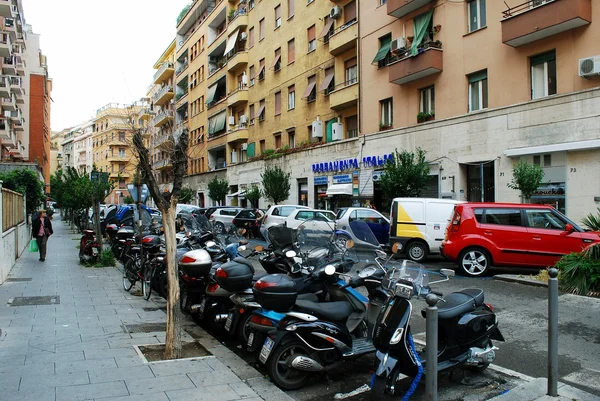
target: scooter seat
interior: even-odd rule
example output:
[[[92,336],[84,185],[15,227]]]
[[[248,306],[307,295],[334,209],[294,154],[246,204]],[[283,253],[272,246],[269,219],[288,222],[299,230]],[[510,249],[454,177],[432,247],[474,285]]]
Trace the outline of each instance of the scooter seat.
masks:
[[[297,297],[297,301],[309,301],[315,303],[319,303],[319,299],[315,294],[311,293],[308,293],[304,294],[299,294]]]
[[[352,314],[353,310],[349,302],[343,301],[317,303],[304,300],[296,300],[296,307],[302,312],[308,313],[320,318],[337,322],[345,322],[348,317]]]
[[[484,300],[484,292],[480,289],[464,289],[453,293],[444,298],[444,302],[440,302],[437,304],[438,308],[438,319],[449,319],[454,318],[468,312],[475,310],[475,308],[483,304]],[[426,309],[422,309],[422,316],[426,318]]]

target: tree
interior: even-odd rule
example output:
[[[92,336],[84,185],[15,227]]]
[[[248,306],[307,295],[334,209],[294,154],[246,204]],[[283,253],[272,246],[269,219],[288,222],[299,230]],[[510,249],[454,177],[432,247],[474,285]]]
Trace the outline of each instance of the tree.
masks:
[[[506,185],[512,189],[521,191],[523,200],[526,204],[529,202],[534,192],[539,188],[543,181],[544,175],[543,167],[539,165],[530,164],[522,158],[518,163],[513,166],[513,176],[512,181]]]
[[[251,189],[247,190],[245,196],[248,201],[250,201],[252,207],[257,208],[258,206],[258,202],[262,195],[261,190],[255,185],[253,185]]]
[[[179,198],[179,202],[185,204],[189,204],[194,200],[195,194],[194,189],[193,191],[190,187],[184,186],[186,187],[182,187],[180,193]]]
[[[133,197],[129,195],[128,195],[123,198],[123,203],[126,204],[134,204],[135,202]]]
[[[4,173],[0,173],[0,178],[3,182],[3,187],[20,193],[25,197],[26,211],[27,215],[29,215],[35,211],[44,200],[45,196],[43,190],[43,185],[35,171],[28,169],[17,169]]]
[[[228,192],[229,188],[229,183],[226,179],[221,180],[215,177],[208,183],[209,197],[221,205],[222,205]]]
[[[261,175],[264,196],[268,199],[272,200],[273,204],[278,204],[288,199],[289,197],[291,185],[290,180],[290,173],[286,173],[278,166],[271,167],[267,166],[265,170]]]
[[[400,153],[396,148],[394,158],[388,161],[384,166],[384,171],[380,178],[380,185],[388,201],[396,197],[419,197],[424,187],[426,186],[430,169],[425,157],[426,152],[418,147],[414,153],[403,149]]]
[[[171,147],[168,151],[171,163],[172,190],[168,192],[161,192],[159,185],[153,173],[150,151],[145,145],[146,129],[132,123],[131,128],[133,135],[133,144],[138,160],[138,166],[141,172],[141,179],[147,183],[149,191],[156,205],[162,214],[166,249],[167,271],[167,326],[164,359],[174,359],[181,356],[181,327],[182,313],[179,307],[179,300],[180,296],[177,269],[176,234],[175,224],[176,216],[176,206],[178,202],[188,161],[187,153],[189,142],[189,134],[187,128],[175,131],[170,143]],[[131,115],[129,121],[137,121],[136,115]]]

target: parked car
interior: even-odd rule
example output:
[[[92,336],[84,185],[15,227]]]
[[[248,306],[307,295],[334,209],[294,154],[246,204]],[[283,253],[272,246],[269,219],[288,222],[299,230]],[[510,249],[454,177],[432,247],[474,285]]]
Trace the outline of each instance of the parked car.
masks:
[[[232,223],[238,228],[244,228],[249,232],[252,237],[257,238],[262,238],[260,231],[260,227],[264,213],[259,209],[247,208],[249,209],[243,209],[233,218]]]
[[[213,207],[208,207],[205,212],[205,216],[210,219],[210,217],[216,210],[224,208],[229,208],[232,206],[211,206]]]
[[[317,227],[322,220],[324,230],[333,229],[335,225],[335,220],[336,216],[334,212],[329,210],[309,209],[305,209],[295,209],[285,218],[284,223],[288,228],[296,229],[303,223],[308,220],[314,220]]]
[[[381,213],[373,209],[362,207],[339,208],[336,217],[336,228],[338,232],[337,237],[339,241],[344,242],[351,238],[356,244],[369,245],[369,244],[356,237],[349,228],[350,222],[355,221],[363,221],[368,225],[380,244],[383,246],[388,246],[390,221]]]
[[[197,213],[203,209],[198,206],[190,204],[177,204],[176,209],[176,213],[178,214],[182,212],[191,214],[195,212]]]
[[[213,225],[217,234],[222,233],[225,229],[227,227],[232,224],[232,222],[236,215],[243,209],[238,207],[225,207],[217,209],[210,215],[209,220]]]
[[[282,224],[292,211],[298,209],[310,209],[306,206],[296,205],[274,205],[269,208],[263,218],[262,224],[260,228],[260,232],[267,242],[269,241],[268,239],[267,232],[268,228],[274,225]]]
[[[431,254],[439,254],[445,231],[455,205],[462,202],[456,200],[432,198],[395,198],[392,203],[390,216],[391,224],[389,235],[390,246],[397,242],[401,243],[403,251],[408,259],[421,263]]]
[[[488,272],[490,266],[520,266],[544,268],[555,264],[561,256],[574,252],[578,252],[590,244],[600,242],[600,232],[587,232],[551,206],[545,205],[501,203],[463,203],[456,205],[442,245],[442,254],[448,259],[458,263],[460,272],[469,276],[481,276]]]

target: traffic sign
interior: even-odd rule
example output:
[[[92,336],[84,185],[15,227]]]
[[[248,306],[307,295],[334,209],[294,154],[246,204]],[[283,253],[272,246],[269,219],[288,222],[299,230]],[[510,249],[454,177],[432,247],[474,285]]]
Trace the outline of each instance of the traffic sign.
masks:
[[[139,202],[138,201],[138,190],[136,185],[134,184],[127,184],[127,188],[130,195],[134,200],[135,203]],[[145,203],[149,195],[149,190],[146,184],[141,185],[141,203]]]

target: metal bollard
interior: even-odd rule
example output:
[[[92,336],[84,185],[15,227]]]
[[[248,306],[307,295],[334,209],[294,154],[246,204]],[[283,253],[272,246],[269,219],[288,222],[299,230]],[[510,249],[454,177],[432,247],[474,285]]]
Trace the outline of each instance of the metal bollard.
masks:
[[[436,305],[438,301],[438,297],[434,294],[430,294],[426,296],[426,302],[428,306],[426,310],[426,395],[425,399],[428,401],[437,401],[437,371],[438,360],[437,356],[438,352],[438,309]]]
[[[548,382],[547,395],[554,397],[558,396],[557,390],[558,372],[558,278],[557,280],[558,271],[555,267],[548,270],[549,277],[548,286],[549,293],[548,306]]]

